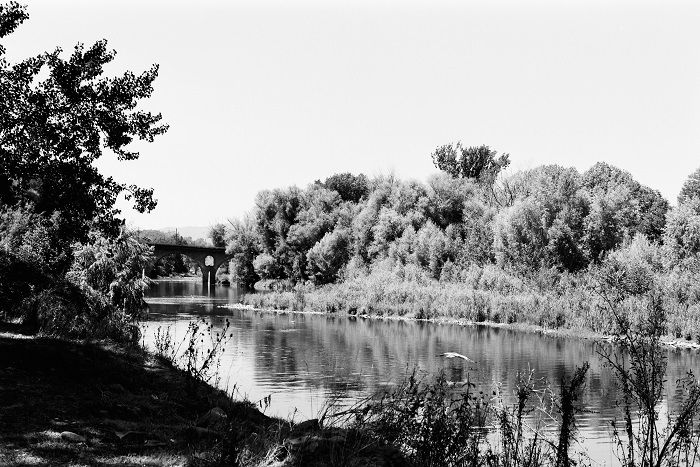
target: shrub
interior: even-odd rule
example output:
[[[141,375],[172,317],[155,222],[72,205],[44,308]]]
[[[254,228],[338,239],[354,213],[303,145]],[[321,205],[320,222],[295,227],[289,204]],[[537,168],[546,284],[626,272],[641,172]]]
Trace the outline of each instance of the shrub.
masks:
[[[125,230],[115,240],[93,235],[93,243],[73,246],[72,254],[74,258],[68,272],[62,272],[64,259],[52,256],[53,239],[47,234],[47,223],[38,216],[28,214],[28,221],[15,214],[5,214],[1,242],[6,247],[0,250],[0,278],[4,286],[0,289],[0,308],[6,317],[19,319],[36,330],[46,334],[83,338],[110,338],[121,341],[135,342],[138,338],[138,331],[132,320],[143,310],[143,295],[146,284],[142,279],[142,270],[150,260],[150,249]]]
[[[131,316],[136,316],[143,311],[143,299],[147,284],[143,276],[143,271],[152,261],[152,252],[149,246],[139,241],[131,232],[125,230],[113,240],[97,236],[91,244],[75,245],[75,259],[71,268],[67,275],[68,280],[89,291],[106,297],[109,304],[115,308]]]

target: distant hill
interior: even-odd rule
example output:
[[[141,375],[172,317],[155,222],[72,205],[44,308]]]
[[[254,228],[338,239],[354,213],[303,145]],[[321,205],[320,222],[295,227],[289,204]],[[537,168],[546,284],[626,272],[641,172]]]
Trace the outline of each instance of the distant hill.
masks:
[[[157,229],[164,232],[169,233],[175,232],[176,228],[179,234],[184,237],[191,237],[192,239],[196,239],[200,238],[209,241],[209,232],[210,226],[185,226],[179,227],[168,227]]]

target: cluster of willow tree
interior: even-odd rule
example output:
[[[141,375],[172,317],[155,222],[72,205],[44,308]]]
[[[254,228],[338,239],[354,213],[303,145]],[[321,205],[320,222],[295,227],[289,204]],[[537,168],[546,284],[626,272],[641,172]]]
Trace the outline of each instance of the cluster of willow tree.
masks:
[[[690,308],[698,303],[700,292],[691,285],[698,270],[697,261],[700,250],[700,170],[691,175],[683,187],[676,207],[672,208],[658,191],[641,184],[627,172],[600,161],[584,172],[556,165],[548,165],[505,175],[510,156],[500,154],[486,146],[465,147],[458,143],[439,147],[431,157],[441,171],[424,182],[399,180],[393,176],[372,178],[343,172],[302,189],[294,187],[259,192],[252,213],[228,228],[228,249],[234,256],[234,270],[237,281],[251,287],[259,280],[295,285],[341,283],[358,274],[371,275],[376,269],[394,268],[400,281],[420,276],[425,280],[453,283],[469,281],[477,268],[501,271],[506,278],[540,288],[555,288],[557,284],[604,266],[618,269],[641,290],[654,274],[675,278],[676,291]]]
[[[350,262],[367,266],[386,259],[419,266],[436,279],[455,279],[472,265],[496,264],[525,275],[544,268],[576,272],[604,259],[607,254],[639,235],[658,244],[667,244],[677,260],[694,254],[693,243],[699,240],[689,226],[698,221],[697,203],[699,171],[690,177],[681,195],[680,206],[672,210],[659,192],[640,184],[627,172],[601,162],[581,174],[576,169],[549,165],[497,178],[500,168],[507,164],[507,156],[496,159],[496,153],[487,147],[463,148],[459,145],[450,145],[438,149],[432,156],[444,173],[430,177],[426,183],[399,180],[392,176],[370,179],[363,175],[337,174],[302,189],[295,187],[262,191],[257,196],[253,213],[229,228],[228,249],[235,254],[237,279],[248,286],[264,278],[323,284],[342,279],[343,270]],[[473,161],[481,151],[489,155],[481,170],[473,166],[470,173],[453,167],[480,165]],[[450,151],[454,156],[449,164],[436,155]]]

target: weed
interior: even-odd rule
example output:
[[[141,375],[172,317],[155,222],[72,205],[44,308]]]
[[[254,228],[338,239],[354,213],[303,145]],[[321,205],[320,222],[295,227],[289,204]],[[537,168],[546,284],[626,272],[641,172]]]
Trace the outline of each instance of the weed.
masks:
[[[586,458],[574,460],[570,454],[570,448],[575,432],[575,418],[580,409],[577,403],[588,366],[584,365],[575,372],[571,378],[562,382],[561,398],[557,398],[545,382],[535,380],[532,372],[519,374],[515,391],[515,403],[507,404],[499,386],[490,394],[477,390],[476,385],[469,380],[456,384],[447,380],[444,371],[431,380],[420,377],[415,370],[391,392],[362,401],[349,409],[330,414],[327,409],[322,419],[364,434],[366,442],[381,446],[394,446],[415,466],[487,466],[498,467],[556,465],[561,467],[582,464]],[[558,430],[550,429],[556,425]]]
[[[220,359],[226,343],[231,336],[228,332],[232,323],[227,319],[221,330],[215,331],[212,325],[204,317],[189,323],[184,337],[177,346],[170,327],[164,329],[159,326],[155,333],[154,344],[156,355],[168,362],[184,370],[195,380],[217,384],[218,380]],[[183,343],[186,347],[181,351]]]
[[[693,465],[699,460],[700,432],[696,429],[700,412],[700,383],[692,372],[676,382],[678,388],[684,397],[680,409],[669,414],[666,426],[660,421],[660,404],[668,395],[665,391],[666,355],[661,343],[661,337],[666,331],[667,320],[662,295],[651,285],[639,298],[644,305],[644,314],[632,322],[622,308],[631,294],[615,274],[602,275],[598,290],[618,324],[618,332],[615,337],[616,346],[612,349],[599,347],[598,353],[615,374],[622,393],[621,409],[623,421],[622,428],[617,421],[611,422],[620,460],[626,467],[651,467]]]

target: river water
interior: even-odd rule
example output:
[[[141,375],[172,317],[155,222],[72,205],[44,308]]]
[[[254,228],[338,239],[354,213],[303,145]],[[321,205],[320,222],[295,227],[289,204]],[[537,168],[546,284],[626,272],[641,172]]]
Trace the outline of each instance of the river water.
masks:
[[[437,325],[432,323],[361,319],[311,314],[280,314],[228,309],[221,306],[238,302],[239,292],[235,287],[216,286],[206,291],[199,280],[163,280],[155,282],[148,294],[149,314],[142,326],[144,343],[153,347],[156,328],[169,329],[176,342],[183,339],[190,321],[204,318],[219,333],[229,321],[230,327],[219,369],[220,386],[261,405],[266,414],[299,421],[317,417],[330,401],[343,407],[401,382],[414,367],[429,376],[444,368],[450,380],[457,382],[467,378],[485,391],[493,392],[498,382],[506,399],[511,400],[518,372],[533,372],[536,379],[545,379],[554,385],[584,362],[590,363],[583,395],[586,412],[578,417],[579,438],[584,441],[577,449],[585,449],[597,465],[619,465],[612,448],[610,422],[616,415],[617,386],[611,373],[601,362],[592,341],[544,336],[533,333],[481,326]],[[676,395],[675,382],[691,369],[697,374],[700,364],[700,352],[684,349],[668,349],[667,392]],[[469,363],[458,358],[448,359],[439,356],[445,352],[456,352],[468,356],[478,363]],[[678,404],[673,396],[662,408],[662,414]]]

